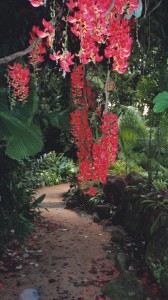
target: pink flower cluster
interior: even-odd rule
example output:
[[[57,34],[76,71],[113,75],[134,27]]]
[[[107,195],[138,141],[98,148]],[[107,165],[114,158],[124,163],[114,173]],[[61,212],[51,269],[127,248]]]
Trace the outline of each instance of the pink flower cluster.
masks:
[[[30,76],[30,72],[28,68],[24,68],[21,63],[15,63],[12,65],[8,65],[9,71],[9,85],[13,88],[13,92],[14,96],[19,100],[17,101],[24,101],[27,99],[29,90],[28,83],[29,85]]]
[[[74,66],[73,72],[71,72],[71,80],[72,84],[71,87],[71,96],[73,99],[74,102],[75,100],[76,99],[80,99],[82,96],[82,90],[84,86],[83,77],[83,66],[81,65],[77,66]]]
[[[33,65],[34,66],[44,61],[44,54],[45,54],[47,50],[46,47],[49,48],[53,45],[53,40],[55,33],[55,27],[50,23],[52,22],[48,22],[44,19],[41,21],[44,28],[43,32],[38,26],[36,26],[34,25],[30,34],[31,38],[30,37],[29,43],[32,44],[35,40],[38,36],[39,37],[42,39],[32,51],[30,52],[29,63]]]
[[[80,39],[80,47],[79,56],[81,64],[86,64],[91,61],[95,63],[101,61],[104,57],[109,58],[113,58],[113,70],[117,70],[121,74],[125,72],[128,65],[128,59],[130,55],[132,43],[132,39],[130,35],[130,30],[129,21],[124,18],[124,12],[130,13],[133,10],[137,8],[139,4],[137,0],[116,0],[112,6],[112,0],[80,0],[76,1],[70,0],[67,4],[72,14],[67,18],[68,22],[72,24],[71,31]],[[100,55],[100,51],[102,44],[104,48],[104,54]]]
[[[106,113],[101,120],[101,124],[100,128],[102,136],[97,142],[94,142],[93,137],[92,131],[91,127],[89,123],[89,103],[88,99],[83,100],[82,94],[83,96],[82,90],[85,86],[83,85],[82,76],[82,70],[81,66],[76,66],[71,76],[72,88],[72,95],[74,98],[74,104],[76,108],[71,114],[71,133],[73,136],[78,150],[77,154],[79,161],[79,170],[78,181],[85,193],[90,194],[88,195],[93,196],[98,192],[92,185],[90,188],[90,183],[99,183],[97,182],[105,183],[108,174],[109,164],[115,162],[117,152],[118,138],[118,130],[117,115],[110,113]],[[89,85],[89,92],[90,92],[91,87]],[[77,107],[78,104],[80,108]],[[93,109],[93,106],[90,107]],[[89,93],[89,97],[91,94]]]
[[[71,55],[71,53],[67,51],[65,51],[62,53],[61,54],[59,50],[57,53],[51,54],[50,55],[50,59],[55,60],[57,63],[59,60],[61,68],[66,72],[70,72],[71,71],[69,67],[69,66],[74,64],[75,63],[71,60],[74,58],[74,55]]]

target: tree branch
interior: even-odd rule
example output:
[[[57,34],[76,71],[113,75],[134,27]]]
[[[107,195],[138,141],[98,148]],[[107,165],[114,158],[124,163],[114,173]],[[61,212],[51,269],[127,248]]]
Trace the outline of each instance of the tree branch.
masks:
[[[6,64],[13,60],[14,60],[19,57],[25,56],[26,55],[31,51],[39,44],[42,39],[38,37],[37,37],[33,43],[27,48],[21,51],[19,51],[8,56],[6,56],[2,58],[0,58],[0,64]],[[56,23],[57,19],[61,17],[63,10],[63,8],[61,8],[57,15],[50,21],[52,24],[53,25]]]
[[[160,2],[149,12],[146,16],[148,6],[147,8],[146,6],[146,10],[145,13],[144,18],[147,18],[159,7],[162,2],[162,0],[160,0]]]
[[[31,51],[40,43],[41,39],[42,38],[37,38],[30,46],[22,51],[19,51],[15,53],[5,57],[1,58],[0,59],[0,64],[6,64],[11,61],[19,57],[25,56],[26,55]]]

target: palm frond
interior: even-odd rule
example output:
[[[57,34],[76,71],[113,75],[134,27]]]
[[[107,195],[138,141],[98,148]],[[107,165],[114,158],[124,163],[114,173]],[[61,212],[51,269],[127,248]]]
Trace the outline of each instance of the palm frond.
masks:
[[[119,140],[123,151],[126,156],[131,150],[137,146],[139,141],[145,139],[143,140],[147,139],[148,134],[147,129],[145,125],[145,123],[143,119],[137,110],[137,109],[131,106],[125,107],[127,106],[122,106],[122,112],[119,118]]]

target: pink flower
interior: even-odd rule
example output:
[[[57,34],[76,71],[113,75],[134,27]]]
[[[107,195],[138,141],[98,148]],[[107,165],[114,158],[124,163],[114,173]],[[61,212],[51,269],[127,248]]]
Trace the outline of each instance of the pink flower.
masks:
[[[50,59],[54,60],[58,62],[59,60],[61,68],[66,72],[70,72],[71,71],[69,67],[69,66],[74,64],[75,63],[71,60],[74,58],[74,55],[71,55],[71,53],[67,51],[66,51],[61,54],[60,55],[60,51],[56,52],[58,53],[51,54],[49,55]]]
[[[32,32],[30,34],[31,38],[29,42],[30,44],[38,37],[40,37],[42,39],[47,38],[45,43],[48,48],[50,48],[51,47],[53,43],[53,39],[55,32],[55,27],[50,23],[52,22],[47,22],[43,17],[42,21],[43,27],[44,25],[44,30],[42,31],[39,27],[34,25],[32,28]]]
[[[69,0],[68,4],[67,2],[66,4],[70,10],[71,10],[75,7],[77,6],[77,2],[72,1],[74,0]]]
[[[28,68],[23,68],[22,64],[20,63],[15,63],[12,65],[8,65],[9,71],[9,84],[13,89],[13,93],[18,99],[18,101],[23,101],[27,99],[28,95],[29,88],[28,85],[30,78],[30,72]]]
[[[34,7],[38,7],[44,4],[43,1],[39,0],[29,0],[32,6]]]

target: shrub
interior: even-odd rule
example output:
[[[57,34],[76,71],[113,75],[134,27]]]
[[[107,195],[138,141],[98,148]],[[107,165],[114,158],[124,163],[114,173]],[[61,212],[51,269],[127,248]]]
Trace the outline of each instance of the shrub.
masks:
[[[37,217],[40,217],[39,205],[46,195],[43,195],[37,199],[35,199],[35,188],[48,185],[53,185],[70,180],[70,177],[74,175],[77,171],[74,162],[62,154],[56,154],[55,152],[51,152],[44,155],[37,159],[35,158],[28,158],[18,162],[12,161],[8,159],[4,167],[4,173],[1,180],[0,187],[0,252],[2,252],[7,241],[14,235],[17,239],[22,241],[25,237],[31,233],[34,228],[34,222]]]
[[[71,178],[73,175],[77,173],[77,169],[73,161],[70,159],[64,156],[64,154],[58,154],[53,151],[47,154],[45,154],[38,159],[36,160],[29,160],[28,164],[29,164],[30,169],[29,171],[29,167],[26,172],[26,177],[29,177],[30,172],[32,175],[32,184],[34,188],[38,187],[55,185],[60,183],[63,182],[68,182]]]

